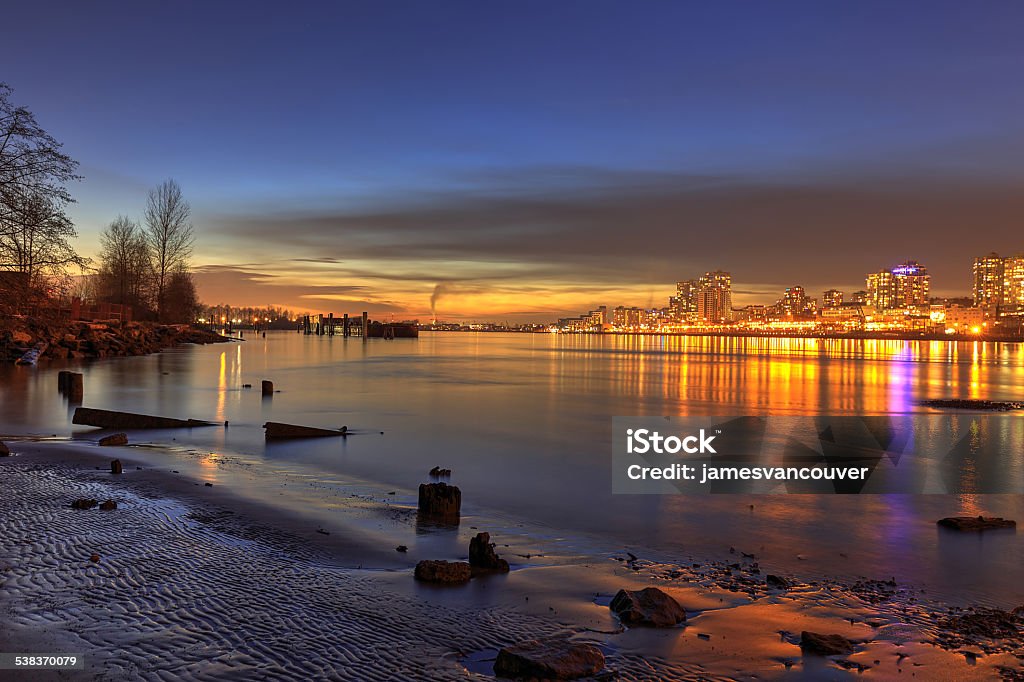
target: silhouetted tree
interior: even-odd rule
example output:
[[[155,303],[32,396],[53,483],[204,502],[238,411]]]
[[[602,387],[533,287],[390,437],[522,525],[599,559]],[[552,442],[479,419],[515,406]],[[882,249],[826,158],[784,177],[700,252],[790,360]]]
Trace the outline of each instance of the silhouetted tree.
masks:
[[[126,216],[117,216],[100,235],[101,246],[98,271],[99,281],[99,297],[110,302],[131,305],[140,314],[148,307],[153,280],[149,249],[145,236],[137,223]]]
[[[69,240],[77,236],[74,226],[65,212],[63,201],[42,191],[31,193],[19,191],[6,194],[0,200],[4,208],[0,221],[5,227],[0,233],[0,263],[24,274],[25,297],[33,290],[45,290],[45,277],[65,277],[70,265],[84,265],[87,261],[76,253]]]
[[[168,180],[149,192],[145,216],[145,236],[153,266],[157,314],[159,321],[165,321],[165,309],[167,305],[167,287],[173,273],[187,271],[194,241],[193,227],[190,221],[191,207],[183,197],[180,187],[174,180]]]
[[[195,321],[200,309],[196,288],[191,273],[184,270],[179,270],[170,274],[167,281],[166,290],[166,303],[162,320],[171,323],[191,323]]]
[[[30,197],[43,197],[60,205],[73,201],[64,184],[80,177],[75,174],[77,163],[61,151],[62,145],[38,125],[33,114],[27,108],[14,106],[9,100],[13,90],[5,83],[0,82],[0,198],[7,203],[19,204],[28,201]]]

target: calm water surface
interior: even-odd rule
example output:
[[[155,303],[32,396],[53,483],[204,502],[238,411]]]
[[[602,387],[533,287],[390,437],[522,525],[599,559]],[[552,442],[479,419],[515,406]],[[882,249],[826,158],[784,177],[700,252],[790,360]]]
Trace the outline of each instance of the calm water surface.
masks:
[[[217,453],[239,453],[269,471],[283,466],[332,480],[345,475],[376,482],[384,489],[414,489],[435,464],[452,469],[467,508],[528,520],[558,537],[592,537],[594,553],[629,547],[669,559],[720,557],[731,547],[757,553],[763,567],[805,575],[898,577],[956,602],[979,601],[1007,606],[1024,603],[1024,542],[1017,532],[959,536],[937,531],[933,521],[946,515],[992,513],[1024,521],[1024,496],[613,496],[610,492],[611,417],[618,415],[692,415],[853,414],[928,411],[915,404],[927,396],[1024,400],[1024,344],[843,340],[521,334],[424,333],[418,340],[358,340],[271,332],[265,339],[251,333],[245,342],[175,349],[153,356],[45,366],[0,368],[0,433],[87,434],[91,430],[70,425],[70,408],[56,391],[56,371],[73,365],[85,372],[86,406],[231,422],[229,427],[151,434],[146,437]],[[361,433],[351,438],[265,444],[261,425],[268,420],[353,429]],[[1024,413],[1007,417],[1005,457],[1024,458]],[[260,396],[259,381],[271,378],[280,392],[265,400]]]

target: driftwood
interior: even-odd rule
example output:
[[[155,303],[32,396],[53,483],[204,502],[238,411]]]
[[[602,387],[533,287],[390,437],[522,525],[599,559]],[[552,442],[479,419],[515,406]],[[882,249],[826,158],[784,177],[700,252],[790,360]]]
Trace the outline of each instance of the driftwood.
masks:
[[[266,430],[265,437],[268,440],[278,439],[311,438],[339,436],[344,436],[348,435],[348,430],[346,426],[339,429],[328,429],[295,425],[273,422],[268,422],[263,426]]]
[[[215,425],[213,422],[191,419],[184,420],[180,419],[82,407],[77,407],[72,420],[72,424],[92,426],[109,429],[157,429],[186,428]]]

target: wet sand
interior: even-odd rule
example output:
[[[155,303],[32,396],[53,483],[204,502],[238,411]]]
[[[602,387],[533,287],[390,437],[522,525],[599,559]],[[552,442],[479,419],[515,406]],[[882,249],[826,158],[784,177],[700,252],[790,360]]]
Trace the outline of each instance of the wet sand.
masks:
[[[536,541],[529,529],[517,535],[492,535],[499,553],[512,564],[512,573],[478,578],[462,587],[435,587],[414,582],[411,569],[419,559],[464,559],[478,520],[464,517],[459,531],[434,530],[419,523],[406,496],[378,499],[354,493],[337,499],[325,510],[277,503],[270,487],[253,496],[239,478],[204,476],[202,472],[156,465],[133,448],[100,448],[85,443],[8,441],[15,456],[0,459],[4,532],[0,538],[0,651],[85,654],[85,671],[15,675],[17,679],[257,679],[444,680],[489,679],[497,648],[521,640],[560,634],[596,644],[606,653],[608,669],[624,680],[773,679],[1005,679],[1024,674],[1022,637],[957,640],[942,623],[957,614],[908,585],[890,585],[884,573],[857,583],[792,580],[790,590],[769,589],[755,557],[737,550],[712,561],[657,563],[619,552],[606,556],[582,556],[555,536]],[[607,606],[616,591],[652,585],[671,593],[688,611],[686,627],[663,630],[623,629]],[[857,643],[854,654],[827,658],[800,653],[801,630],[841,634]],[[116,511],[72,510],[69,504],[78,497],[116,500]],[[119,477],[109,473],[109,460],[120,457],[126,470]],[[399,542],[410,547],[408,555],[394,551]]]

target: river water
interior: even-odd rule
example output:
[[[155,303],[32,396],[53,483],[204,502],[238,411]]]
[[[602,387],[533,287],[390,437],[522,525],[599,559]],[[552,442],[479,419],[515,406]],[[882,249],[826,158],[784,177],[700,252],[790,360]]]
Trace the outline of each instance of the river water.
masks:
[[[719,558],[731,548],[757,554],[763,567],[805,576],[898,578],[949,601],[1015,606],[1024,603],[1024,539],[1014,531],[961,536],[935,528],[935,520],[948,515],[991,513],[1024,521],[1024,495],[612,495],[611,490],[612,416],[936,413],[917,404],[921,399],[953,397],[1016,400],[1024,399],[1024,348],[1023,344],[761,338],[467,333],[423,333],[419,339],[367,340],[270,332],[265,337],[249,333],[242,342],[172,349],[153,356],[0,368],[0,433],[92,437],[90,429],[70,424],[72,408],[56,391],[56,371],[69,367],[85,373],[85,406],[229,422],[231,426],[151,433],[144,438],[209,453],[242,457],[256,472],[288,469],[328,481],[349,475],[387,490],[413,491],[435,464],[453,470],[467,510],[522,520],[552,538],[592,549],[595,555],[621,548],[665,559]],[[349,437],[265,444],[261,426],[266,420],[354,430]],[[1011,414],[999,452],[1019,465],[1024,457],[1024,414]],[[260,380],[273,379],[278,392],[268,399],[260,396]]]

